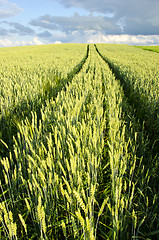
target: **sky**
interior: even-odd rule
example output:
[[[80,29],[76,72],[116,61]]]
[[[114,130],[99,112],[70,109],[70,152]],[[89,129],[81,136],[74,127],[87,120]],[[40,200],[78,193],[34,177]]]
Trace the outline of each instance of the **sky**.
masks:
[[[6,47],[32,45],[36,45],[58,43],[118,43],[134,45],[159,45],[159,0],[79,0],[0,0],[0,47]]]

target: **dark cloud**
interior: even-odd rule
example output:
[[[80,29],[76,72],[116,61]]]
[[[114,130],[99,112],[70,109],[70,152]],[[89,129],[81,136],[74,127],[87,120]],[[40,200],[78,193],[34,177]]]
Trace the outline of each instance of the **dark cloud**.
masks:
[[[99,0],[90,0],[56,0],[56,1],[61,3],[62,4],[66,7],[78,7],[86,9],[88,11],[93,12],[97,12],[105,14],[109,13],[113,13],[118,16],[121,17],[128,15],[126,16],[140,16],[142,17],[146,15],[153,16],[157,14],[158,16],[159,5],[158,0],[128,0]]]
[[[51,17],[47,15],[43,17],[38,17],[40,18],[36,19],[31,20],[30,25],[37,27],[40,27],[44,29],[53,30],[58,30],[58,26],[54,23],[51,21],[50,23],[50,19]]]
[[[93,12],[105,14],[111,13],[113,17],[110,20],[113,25],[116,24],[120,27],[123,32],[127,34],[158,34],[159,32],[159,19],[158,15],[159,11],[159,1],[157,0],[121,0],[101,0],[99,3],[99,0],[56,0],[56,1],[61,3],[62,4],[66,7],[79,7],[93,13]]]
[[[87,14],[82,16],[76,13],[71,17],[46,15],[30,20],[29,24],[23,25],[22,23],[10,22],[6,19],[2,20],[0,30],[0,36],[4,36],[0,40],[0,46],[11,46],[15,38],[16,40],[15,45],[26,45],[60,42],[66,43],[70,42],[89,43],[101,42],[110,43],[122,43],[140,45],[148,45],[159,44],[159,0],[90,0],[51,0],[56,1],[62,4],[67,8],[72,7],[81,8],[86,10]],[[15,16],[23,10],[15,4],[10,2],[12,0],[0,0],[0,19]],[[31,40],[27,40],[25,41],[23,36],[33,36]],[[20,41],[17,41],[17,34],[20,39]]]
[[[40,33],[39,32],[38,37],[44,38],[48,38],[52,37],[52,35],[49,31],[45,31]]]
[[[108,18],[107,18],[100,16],[94,16],[90,14],[91,15],[85,16],[81,16],[77,13],[74,14],[74,15],[70,17],[54,16],[46,15],[41,17],[37,19],[32,20],[30,23],[32,26],[36,26],[40,27],[44,29],[55,30],[59,30],[68,33],[75,31],[92,31],[90,30],[104,32],[107,34],[113,34],[117,33],[117,34],[121,33],[121,30],[119,26],[118,26],[112,21]]]
[[[0,18],[4,18],[2,19],[12,17],[17,15],[24,10],[20,8],[17,4],[9,2],[10,1],[4,0],[0,0]]]
[[[8,35],[8,31],[5,29],[1,27],[0,28],[0,36],[3,36]]]
[[[35,33],[34,30],[29,27],[23,25],[19,23],[18,23],[3,21],[3,23],[7,24],[11,27],[13,27],[8,30],[9,33],[13,33],[18,34],[22,36],[27,35],[33,35]]]
[[[141,35],[139,34],[146,35],[152,35],[159,34],[159,24],[158,26],[152,25],[150,21],[146,19],[144,23],[139,19],[135,18],[137,19],[128,18],[124,27],[124,32],[128,34],[135,35]]]

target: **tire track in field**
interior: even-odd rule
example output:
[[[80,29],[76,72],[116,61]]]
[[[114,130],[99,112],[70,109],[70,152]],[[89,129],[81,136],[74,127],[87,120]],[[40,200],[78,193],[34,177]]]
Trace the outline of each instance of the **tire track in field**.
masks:
[[[38,118],[38,122],[41,118],[41,107],[46,105],[46,100],[53,98],[54,100],[62,89],[66,89],[66,85],[71,83],[76,74],[78,74],[81,70],[87,59],[89,54],[89,45],[87,45],[87,48],[86,53],[84,57],[79,64],[75,66],[71,72],[67,74],[67,78],[61,78],[56,75],[54,76],[54,80],[56,83],[54,87],[52,87],[46,83],[47,86],[44,90],[44,94],[42,95],[43,94],[38,95],[36,99],[32,100],[31,99],[29,103],[26,101],[23,102],[19,105],[15,106],[4,115],[0,117],[0,127],[1,125],[0,134],[0,140],[1,138],[3,142],[7,144],[8,148],[0,141],[0,156],[1,158],[6,157],[8,156],[10,151],[13,151],[13,136],[17,137],[16,136],[18,131],[18,125],[22,120],[26,118],[31,119],[31,111],[36,111]],[[28,104],[30,107],[28,110]]]

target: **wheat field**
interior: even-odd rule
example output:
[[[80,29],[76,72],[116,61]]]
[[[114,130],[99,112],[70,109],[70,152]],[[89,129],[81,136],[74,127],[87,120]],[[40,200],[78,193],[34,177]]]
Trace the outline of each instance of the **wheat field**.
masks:
[[[114,240],[143,239],[159,239],[159,212],[158,208],[159,194],[159,178],[158,174],[159,158],[158,136],[159,132],[159,89],[158,85],[159,75],[159,54],[126,45],[100,44],[62,44],[38,46],[0,49],[2,57],[0,61],[0,166],[1,173],[0,182],[0,239],[22,240],[24,239],[59,240],[63,239],[94,240],[110,239]]]

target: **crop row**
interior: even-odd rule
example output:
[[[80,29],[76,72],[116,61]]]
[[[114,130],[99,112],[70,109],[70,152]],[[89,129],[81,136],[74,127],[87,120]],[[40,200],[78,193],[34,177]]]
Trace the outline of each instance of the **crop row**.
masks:
[[[36,112],[32,113],[32,120],[31,125],[27,119],[19,125],[19,132],[15,141],[14,152],[14,162],[10,153],[10,159],[5,158],[1,161],[4,167],[4,176],[7,192],[3,191],[3,201],[1,204],[4,232],[4,237],[15,238],[19,236],[37,237],[46,239],[53,236],[58,240],[66,231],[66,225],[72,237],[94,237],[93,220],[96,188],[97,184],[97,171],[102,153],[102,145],[104,144],[102,130],[104,124],[103,115],[102,81],[96,81],[96,76],[92,82],[95,68],[92,63],[95,59],[92,55],[91,50],[87,61],[80,72],[74,77],[72,83],[66,87],[66,91],[59,92],[55,100],[51,99],[47,101],[46,106],[41,109],[41,114],[42,118],[38,123]],[[22,223],[21,227],[13,219],[20,219]],[[9,198],[9,202],[4,200]],[[64,230],[62,235],[61,228]],[[83,213],[86,216],[82,217]]]
[[[138,219],[138,226],[136,229],[136,238],[151,238],[156,239],[159,233],[157,230],[159,226],[158,215],[159,217],[159,212],[157,208],[157,204],[159,197],[159,192],[158,185],[159,187],[158,168],[158,150],[159,152],[158,143],[158,99],[158,89],[157,80],[159,75],[157,62],[158,56],[148,52],[142,55],[142,51],[136,51],[133,47],[127,46],[102,45],[98,44],[95,46],[97,51],[104,61],[108,64],[121,88],[120,93],[123,100],[120,105],[125,127],[126,137],[135,136],[135,140],[132,144],[131,151],[135,150],[135,154],[132,155],[132,161],[136,162],[136,166],[133,175],[135,185],[133,202],[134,204],[134,208],[135,218]],[[116,106],[116,110],[120,107]],[[151,63],[150,59],[154,60]],[[126,239],[131,238],[127,236]],[[124,239],[123,235],[121,239]],[[129,222],[127,218],[127,223]]]
[[[46,94],[43,92],[48,90],[46,84],[54,84],[54,74],[61,75],[61,78],[66,78],[68,73],[72,71],[75,66],[79,63],[84,56],[86,45],[75,44],[70,47],[69,44],[62,46],[56,45],[52,46],[52,45],[37,47],[31,46],[33,47],[16,48],[5,50],[1,49],[2,54],[0,62],[0,77],[0,96],[1,96],[0,100],[2,114],[7,108],[13,108],[15,105],[20,104],[21,101],[27,101],[28,98],[34,99],[38,95]]]
[[[10,149],[13,143],[12,140],[13,135],[16,135],[17,129],[17,124],[26,117],[31,118],[31,111],[36,111],[38,118],[41,118],[41,110],[42,105],[45,105],[45,101],[51,97],[55,98],[60,90],[68,83],[72,80],[73,76],[80,70],[86,59],[88,54],[88,46],[76,45],[67,45],[60,48],[57,46],[43,46],[42,49],[31,47],[31,49],[27,47],[21,49],[13,48],[13,50],[7,51],[2,58],[2,65],[0,83],[0,123],[1,127],[0,132],[0,136],[8,145]],[[5,156],[6,149],[0,142],[0,152],[2,156]],[[74,53],[75,49],[77,53]]]
[[[159,87],[158,83],[159,75],[159,68],[158,64],[159,60],[159,54],[128,46],[116,45],[109,45],[107,48],[107,45],[97,44],[97,47],[100,53],[109,65],[113,72],[120,81],[123,86],[126,95],[130,103],[136,111],[136,114],[141,123],[145,120],[145,128],[148,134],[152,140],[152,144],[154,143],[157,152],[159,149],[157,146],[158,145],[159,123],[159,98],[158,100],[159,92]]]

